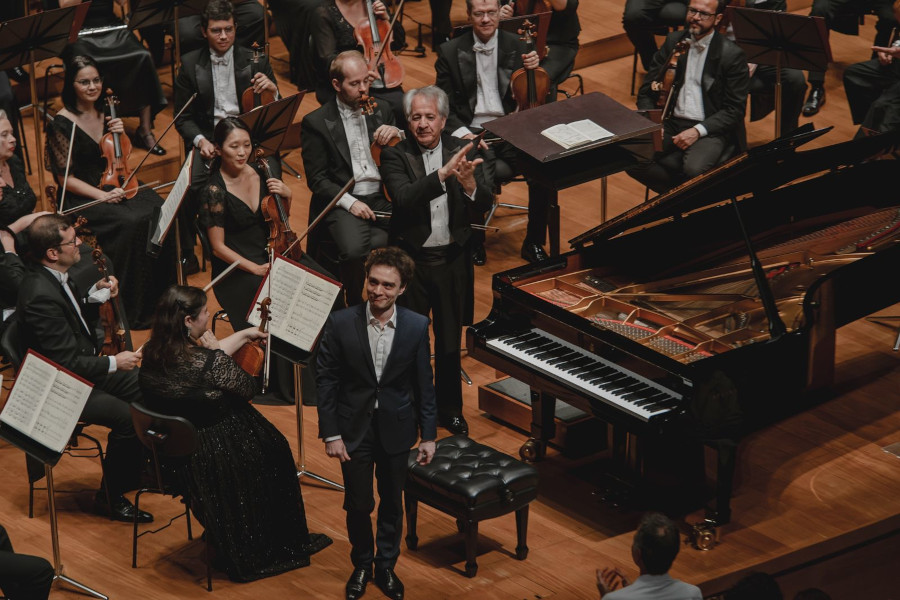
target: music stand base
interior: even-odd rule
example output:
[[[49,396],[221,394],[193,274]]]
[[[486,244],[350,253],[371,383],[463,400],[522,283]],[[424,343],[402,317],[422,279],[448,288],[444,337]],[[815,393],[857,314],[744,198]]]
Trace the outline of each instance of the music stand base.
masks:
[[[103,600],[109,600],[109,597],[70,578],[62,574],[56,574],[54,577],[53,583],[61,582],[69,585],[84,593]]]
[[[344,486],[305,469],[305,457],[303,437],[303,414],[302,391],[302,380],[301,363],[294,362],[295,403],[297,420],[298,448],[298,457],[296,462],[297,474],[298,479],[305,476],[343,492]]]
[[[321,476],[311,472],[303,470],[298,468],[297,475],[298,479],[304,477],[308,477],[323,484],[327,485],[337,490],[344,491],[344,486],[340,484]]]

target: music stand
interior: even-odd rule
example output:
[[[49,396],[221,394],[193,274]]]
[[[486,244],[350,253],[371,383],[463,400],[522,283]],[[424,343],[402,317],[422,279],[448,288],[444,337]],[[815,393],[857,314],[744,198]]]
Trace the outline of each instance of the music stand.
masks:
[[[0,26],[0,71],[30,63],[29,78],[35,139],[35,146],[40,153],[42,147],[41,130],[37,99],[35,65],[39,60],[59,56],[67,44],[76,41],[90,4],[89,2],[76,6],[46,11],[4,22]],[[43,191],[45,187],[44,169],[38,160],[39,189]],[[47,210],[46,195],[40,193],[42,208]]]
[[[305,92],[301,91],[293,95],[256,108],[237,117],[250,129],[251,141],[255,147],[261,149],[263,156],[276,156],[281,162],[281,148],[284,144]]]
[[[799,15],[789,13],[747,8],[728,7],[729,15],[737,45],[746,53],[748,62],[776,67],[775,108],[775,138],[779,137],[781,129],[782,107],[782,92],[781,73],[783,67],[809,71],[824,71],[832,60],[831,52],[824,18]]]

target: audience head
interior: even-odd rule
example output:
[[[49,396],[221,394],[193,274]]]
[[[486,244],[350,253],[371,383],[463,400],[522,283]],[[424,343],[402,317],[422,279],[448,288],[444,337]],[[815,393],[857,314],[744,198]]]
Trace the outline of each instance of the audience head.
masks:
[[[794,600],[831,600],[831,597],[824,591],[818,588],[808,588],[797,592],[793,599]]]
[[[5,163],[13,154],[15,150],[17,142],[12,125],[5,111],[0,108],[0,163]]]
[[[665,516],[659,513],[648,513],[642,519],[635,534],[632,549],[632,555],[635,562],[641,569],[642,574],[660,575],[668,572],[680,549],[680,536],[675,523]]]
[[[690,0],[686,15],[686,24],[690,32],[694,38],[700,38],[706,35],[719,25],[723,17],[724,10],[726,5],[726,0]]]
[[[434,85],[408,91],[404,96],[403,103],[409,129],[419,144],[426,148],[434,148],[438,143],[449,113],[449,102],[446,92]]]
[[[355,110],[359,108],[362,96],[368,94],[370,83],[370,78],[367,64],[362,54],[355,50],[348,50],[338,54],[330,65],[329,74],[332,85],[341,101]]]
[[[201,24],[203,33],[211,49],[218,54],[223,54],[231,48],[235,41],[235,24],[233,6],[229,0],[210,0],[206,7],[201,15]]]
[[[82,111],[77,107],[80,100],[84,104],[93,103],[95,109],[101,113],[104,109],[104,98],[103,77],[98,64],[92,57],[85,55],[77,55],[70,58],[65,65],[64,80],[61,98],[66,109],[75,114],[81,114]]]
[[[782,600],[783,596],[777,583],[771,575],[763,572],[751,572],[738,581],[732,588],[725,592],[724,596],[724,600]]]
[[[469,20],[473,27],[473,32],[476,38],[483,43],[489,41],[498,28],[500,19],[499,14],[500,4],[499,0],[467,0],[467,13]]]
[[[389,310],[394,304],[399,296],[402,295],[413,276],[415,268],[414,262],[406,252],[396,247],[385,247],[372,250],[367,258],[365,265],[366,283],[366,293],[372,313],[377,316]]]
[[[150,339],[145,343],[143,351],[143,360],[149,365],[163,369],[175,365],[194,344],[192,338],[196,339],[206,330],[209,318],[206,293],[199,288],[191,286],[173,285],[164,292],[157,303],[153,319]]]
[[[33,261],[60,271],[65,272],[80,260],[80,247],[81,241],[67,217],[57,214],[48,214],[37,217],[25,230],[29,253]]]
[[[213,131],[213,139],[218,155],[211,166],[211,170],[219,169],[223,164],[230,170],[238,170],[248,161],[253,160],[253,151],[250,130],[244,122],[235,117],[227,117],[220,120]]]

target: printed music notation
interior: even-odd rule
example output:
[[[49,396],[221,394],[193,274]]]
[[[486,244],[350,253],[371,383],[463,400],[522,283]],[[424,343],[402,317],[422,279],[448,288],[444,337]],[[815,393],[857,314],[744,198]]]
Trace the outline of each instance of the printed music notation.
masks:
[[[271,299],[269,332],[271,336],[276,337],[304,351],[311,351],[323,327],[341,287],[338,283],[281,256],[276,254],[270,274],[263,280],[247,321],[258,327],[260,319],[257,309],[260,298],[268,295]],[[271,288],[268,286],[271,277]]]
[[[578,121],[566,124],[557,124],[540,132],[541,134],[567,149],[612,137],[614,134],[589,119],[584,119]]]
[[[0,420],[44,446],[57,452],[62,452],[68,442],[93,386],[33,351],[29,351],[17,377],[6,404],[0,416]]]
[[[161,208],[148,244],[150,248],[158,250],[162,245],[186,194],[190,184],[194,152],[189,152],[174,184]]]

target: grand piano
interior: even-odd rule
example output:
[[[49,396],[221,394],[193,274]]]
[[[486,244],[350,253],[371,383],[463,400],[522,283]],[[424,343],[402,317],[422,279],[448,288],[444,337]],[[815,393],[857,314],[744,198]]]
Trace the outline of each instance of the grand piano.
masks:
[[[494,304],[487,318],[467,329],[468,354],[530,386],[532,433],[519,452],[527,460],[539,460],[554,432],[553,410],[558,398],[611,425],[614,440],[637,440],[652,448],[654,439],[677,439],[711,446],[720,452],[715,496],[706,515],[721,525],[730,519],[729,503],[736,445],[741,436],[825,400],[833,381],[836,331],[841,326],[900,301],[900,196],[897,192],[898,164],[893,158],[898,136],[880,135],[801,152],[803,144],[827,132],[807,126],[793,135],[754,149],[571,240],[572,252],[494,275]]]

